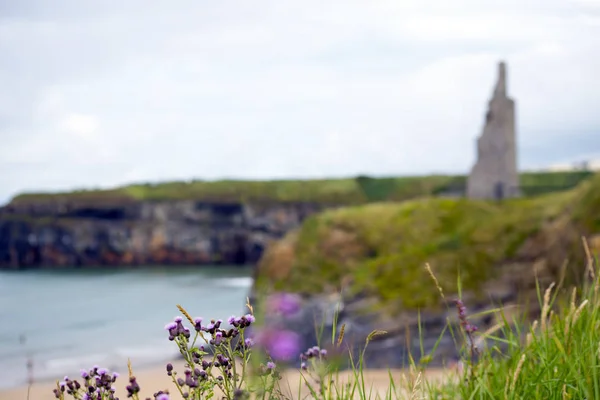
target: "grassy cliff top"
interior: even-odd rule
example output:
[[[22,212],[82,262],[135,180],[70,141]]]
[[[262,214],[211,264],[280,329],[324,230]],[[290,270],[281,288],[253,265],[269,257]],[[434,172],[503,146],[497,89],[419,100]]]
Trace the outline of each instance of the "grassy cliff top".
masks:
[[[567,219],[569,226],[577,225],[578,232],[569,236],[559,230],[551,240],[544,240],[543,246],[555,240],[569,240],[581,247],[580,234],[600,233],[600,174],[569,191],[533,197],[507,200],[502,203],[461,199],[428,198],[397,203],[384,202],[347,207],[324,212],[307,219],[298,231],[292,232],[267,250],[259,268],[259,284],[270,283],[283,290],[311,293],[340,289],[341,282],[351,282],[350,290],[378,297],[380,304],[400,308],[426,307],[439,302],[439,296],[423,264],[430,263],[445,293],[456,293],[459,274],[464,289],[476,291],[483,283],[494,277],[496,265],[515,257],[526,241],[557,219]]]
[[[83,190],[59,193],[24,193],[13,198],[10,204],[23,204],[53,201],[69,201],[91,203],[116,203],[145,200],[192,200],[227,203],[232,202],[299,202],[345,204],[358,204],[377,201],[396,201],[437,194],[465,187],[466,176],[453,176],[433,175],[431,176],[393,177],[376,178],[363,176],[354,178],[337,179],[305,180],[246,181],[236,180],[173,182],[150,184],[136,184],[108,190]],[[591,172],[579,171],[575,172],[546,172],[521,174],[521,184],[526,195],[546,193],[571,188],[591,175]]]

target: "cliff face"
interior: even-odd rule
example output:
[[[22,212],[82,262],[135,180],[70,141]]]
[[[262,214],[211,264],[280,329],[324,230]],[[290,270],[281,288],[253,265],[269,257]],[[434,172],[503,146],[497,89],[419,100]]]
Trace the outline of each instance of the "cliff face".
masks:
[[[299,225],[305,217],[327,207],[323,205],[301,203],[289,204],[248,204],[234,203],[226,204],[192,201],[168,201],[164,202],[126,201],[110,203],[46,201],[26,204],[11,204],[0,209],[0,268],[58,267],[63,266],[181,264],[234,264],[238,265],[256,263],[269,240],[278,238]]]

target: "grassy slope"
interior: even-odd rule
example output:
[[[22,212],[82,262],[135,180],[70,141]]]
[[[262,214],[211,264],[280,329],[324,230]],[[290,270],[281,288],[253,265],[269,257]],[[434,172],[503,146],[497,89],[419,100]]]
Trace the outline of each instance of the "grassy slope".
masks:
[[[252,181],[235,181],[231,180],[217,181],[172,182],[156,184],[137,184],[109,190],[85,190],[61,193],[27,193],[16,196],[12,201],[13,204],[61,200],[81,201],[88,203],[110,203],[137,200],[173,200],[188,199],[219,202],[255,202],[259,201],[358,204],[374,201],[398,201],[443,192],[453,188],[465,187],[465,176],[424,176],[422,177],[402,177],[380,178],[361,177],[342,179],[308,180]],[[588,172],[581,172],[545,173],[526,173],[521,175],[521,183],[526,194],[534,194],[545,193],[572,187],[590,175]]]
[[[585,233],[600,232],[600,175],[567,192],[507,201],[502,204],[461,199],[432,198],[396,203],[377,203],[343,208],[322,213],[306,220],[300,230],[292,233],[267,251],[260,266],[261,276],[268,279],[281,289],[305,292],[316,292],[329,288],[339,290],[340,282],[349,277],[353,284],[351,288],[379,296],[382,304],[405,308],[428,306],[438,302],[440,296],[432,290],[431,279],[423,267],[426,261],[432,265],[445,292],[455,292],[458,273],[465,289],[475,289],[494,274],[492,266],[515,255],[523,243],[549,221],[565,215]]]

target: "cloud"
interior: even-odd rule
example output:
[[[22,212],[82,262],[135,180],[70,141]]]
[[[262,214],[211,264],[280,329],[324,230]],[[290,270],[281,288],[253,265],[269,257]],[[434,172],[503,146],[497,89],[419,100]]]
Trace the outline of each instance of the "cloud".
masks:
[[[50,190],[117,185],[135,181],[231,177],[254,178],[311,177],[363,174],[424,174],[433,172],[466,173],[474,159],[474,149],[500,58],[508,61],[509,91],[517,102],[520,165],[527,168],[585,156],[600,148],[600,124],[595,105],[600,104],[600,55],[600,9],[596,0],[503,1],[379,0],[318,1],[210,2],[185,1],[172,5],[158,0],[118,2],[61,0],[50,3],[30,0],[0,4],[0,86],[7,89],[0,92],[0,202],[23,190]]]

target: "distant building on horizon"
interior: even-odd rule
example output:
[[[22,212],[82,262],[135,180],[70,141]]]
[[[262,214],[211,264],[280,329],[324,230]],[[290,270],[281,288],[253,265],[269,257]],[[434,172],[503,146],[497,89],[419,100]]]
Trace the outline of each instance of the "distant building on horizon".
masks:
[[[506,66],[505,62],[499,62],[497,79],[493,94],[489,101],[483,130],[477,141],[477,156],[476,161],[470,172],[467,181],[467,197],[478,199],[500,199],[519,196],[519,177],[517,163],[516,134],[515,101],[507,96],[507,79]]]

